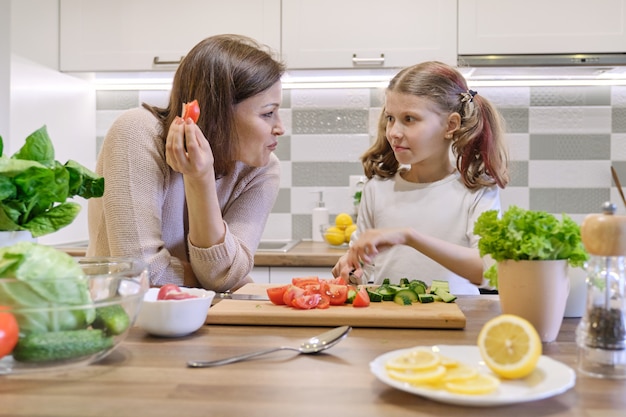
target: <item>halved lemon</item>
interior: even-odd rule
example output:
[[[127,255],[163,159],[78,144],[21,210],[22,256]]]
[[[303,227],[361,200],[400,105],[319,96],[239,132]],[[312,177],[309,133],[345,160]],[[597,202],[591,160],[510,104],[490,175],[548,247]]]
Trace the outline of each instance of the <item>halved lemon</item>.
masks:
[[[542,347],[540,337],[532,324],[519,316],[508,314],[503,314],[488,321],[482,328],[479,334],[477,344],[483,359],[488,367],[499,376],[510,379],[522,378],[530,374],[535,368],[542,353]]]
[[[445,387],[449,392],[473,395],[482,395],[490,393],[496,390],[500,386],[500,381],[495,377],[488,374],[478,373],[473,377],[445,382]]]
[[[415,349],[409,352],[390,359],[386,363],[386,368],[389,370],[393,370],[402,372],[405,371],[412,371],[414,372],[432,369],[440,365],[441,359],[439,354],[426,349]]]

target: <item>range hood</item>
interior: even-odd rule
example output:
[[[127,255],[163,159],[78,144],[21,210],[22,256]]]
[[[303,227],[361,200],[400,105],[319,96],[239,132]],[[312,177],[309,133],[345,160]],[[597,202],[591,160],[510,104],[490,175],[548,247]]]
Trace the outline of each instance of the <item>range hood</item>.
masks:
[[[609,53],[605,54],[550,54],[458,55],[458,68],[470,82],[478,83],[487,82],[491,85],[509,85],[505,83],[524,85],[623,85],[626,81],[626,53]]]
[[[568,67],[589,66],[593,67],[622,66],[626,65],[626,53],[608,53],[606,54],[536,54],[480,55],[458,55],[458,62],[459,66],[479,67],[536,67],[553,66]]]

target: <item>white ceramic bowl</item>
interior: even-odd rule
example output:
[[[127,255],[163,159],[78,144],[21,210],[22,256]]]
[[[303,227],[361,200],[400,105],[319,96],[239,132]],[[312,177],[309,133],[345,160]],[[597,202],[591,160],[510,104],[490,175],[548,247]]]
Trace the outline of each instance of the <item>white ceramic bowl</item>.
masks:
[[[137,321],[137,325],[152,335],[164,337],[179,337],[188,335],[198,330],[205,322],[212,301],[215,295],[214,291],[206,290],[198,288],[191,288],[181,287],[182,291],[187,292],[196,296],[196,298],[192,298],[177,300],[156,300],[160,288],[150,288],[144,296],[143,303]]]

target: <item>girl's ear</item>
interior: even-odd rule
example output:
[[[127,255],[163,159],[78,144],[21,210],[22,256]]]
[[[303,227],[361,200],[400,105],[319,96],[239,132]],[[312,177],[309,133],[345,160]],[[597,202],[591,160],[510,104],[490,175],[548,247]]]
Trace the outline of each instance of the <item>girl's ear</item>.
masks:
[[[447,120],[446,133],[445,137],[448,138],[452,138],[454,133],[455,132],[460,128],[461,122],[461,117],[459,113],[455,112],[453,112],[448,116]]]

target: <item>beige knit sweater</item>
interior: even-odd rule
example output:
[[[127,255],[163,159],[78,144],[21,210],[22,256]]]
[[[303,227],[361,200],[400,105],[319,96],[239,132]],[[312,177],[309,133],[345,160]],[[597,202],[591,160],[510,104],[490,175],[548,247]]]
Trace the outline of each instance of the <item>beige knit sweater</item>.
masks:
[[[89,200],[88,212],[90,241],[87,256],[110,256],[139,257],[149,264],[151,285],[162,285],[168,283],[183,285],[183,268],[181,260],[190,262],[197,278],[204,288],[220,291],[228,290],[250,280],[248,275],[254,263],[254,253],[260,240],[268,216],[277,196],[279,186],[280,166],[276,156],[272,154],[269,165],[256,169],[238,162],[232,174],[217,181],[218,196],[226,230],[224,243],[208,248],[193,247],[188,240],[188,227],[184,188],[182,175],[170,169],[165,160],[165,146],[160,137],[161,128],[156,118],[147,109],[137,108],[124,112],[112,125],[106,136],[98,158],[96,172],[105,178],[105,192],[103,197]]]

